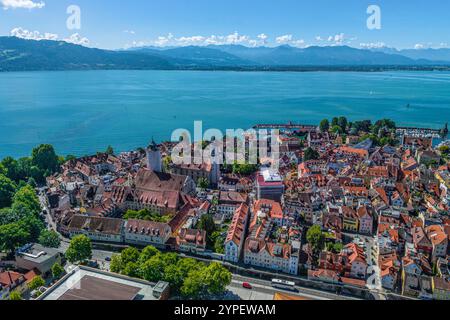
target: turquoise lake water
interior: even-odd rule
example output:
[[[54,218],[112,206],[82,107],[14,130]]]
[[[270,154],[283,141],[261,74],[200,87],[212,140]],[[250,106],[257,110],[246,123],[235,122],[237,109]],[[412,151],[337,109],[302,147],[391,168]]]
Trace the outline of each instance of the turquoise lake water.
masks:
[[[441,128],[445,122],[450,122],[450,72],[390,72],[376,73],[330,72],[301,73],[287,72],[214,72],[168,71],[82,71],[78,72],[40,72],[0,73],[0,158],[10,155],[16,157],[28,155],[33,146],[42,143],[50,143],[54,145],[58,153],[81,155],[103,150],[110,144],[119,152],[147,145],[153,136],[157,140],[169,140],[173,130],[179,128],[193,129],[193,121],[202,120],[205,128],[247,128],[258,123],[293,121],[308,124],[316,124],[323,118],[344,115],[351,120],[390,118],[402,125]]]

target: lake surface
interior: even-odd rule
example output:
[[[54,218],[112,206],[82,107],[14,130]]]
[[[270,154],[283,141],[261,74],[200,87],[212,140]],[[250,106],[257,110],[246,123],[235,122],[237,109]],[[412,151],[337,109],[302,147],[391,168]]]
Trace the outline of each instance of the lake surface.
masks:
[[[147,145],[150,140],[170,140],[173,129],[182,128],[193,130],[194,120],[202,120],[205,128],[247,128],[259,123],[292,121],[297,123],[318,124],[323,118],[344,115],[353,120],[391,118],[401,125],[441,128],[446,122],[450,122],[450,72],[385,72],[381,73],[325,72],[298,73],[290,72],[223,72],[179,71],[82,71],[78,72],[38,72],[0,73],[0,159],[8,155],[16,157],[29,155],[32,148],[41,143],[52,143],[59,154],[83,155],[105,149],[110,144],[117,151],[124,151]]]

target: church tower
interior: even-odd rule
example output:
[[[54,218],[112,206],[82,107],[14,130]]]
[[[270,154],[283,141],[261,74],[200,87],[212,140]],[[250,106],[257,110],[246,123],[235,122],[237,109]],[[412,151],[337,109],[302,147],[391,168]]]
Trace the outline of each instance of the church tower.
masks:
[[[162,172],[162,158],[161,153],[158,146],[152,138],[152,141],[150,145],[146,148],[147,164],[147,168],[155,172]]]

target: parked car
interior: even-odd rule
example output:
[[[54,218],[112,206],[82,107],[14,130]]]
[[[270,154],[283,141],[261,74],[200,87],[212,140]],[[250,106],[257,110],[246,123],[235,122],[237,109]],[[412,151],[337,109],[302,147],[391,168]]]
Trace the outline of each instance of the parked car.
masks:
[[[250,283],[246,282],[245,282],[242,284],[243,288],[251,290],[252,289],[253,289],[252,285]]]

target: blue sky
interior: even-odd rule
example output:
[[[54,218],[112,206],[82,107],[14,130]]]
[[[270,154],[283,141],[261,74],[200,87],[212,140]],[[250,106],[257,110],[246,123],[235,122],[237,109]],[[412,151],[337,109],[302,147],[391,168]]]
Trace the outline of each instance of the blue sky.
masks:
[[[371,0],[190,0],[4,0],[0,0],[0,34],[34,38],[63,39],[95,47],[114,49],[142,45],[186,45],[193,44],[202,45],[212,43],[238,43],[251,46],[288,44],[296,46],[320,45],[385,46],[400,48],[450,47],[450,1],[434,0]],[[66,21],[69,16],[66,12],[68,5],[78,5],[81,10],[81,30],[67,30]],[[368,30],[366,22],[369,16],[366,12],[369,5],[378,5],[381,10],[381,30]]]

